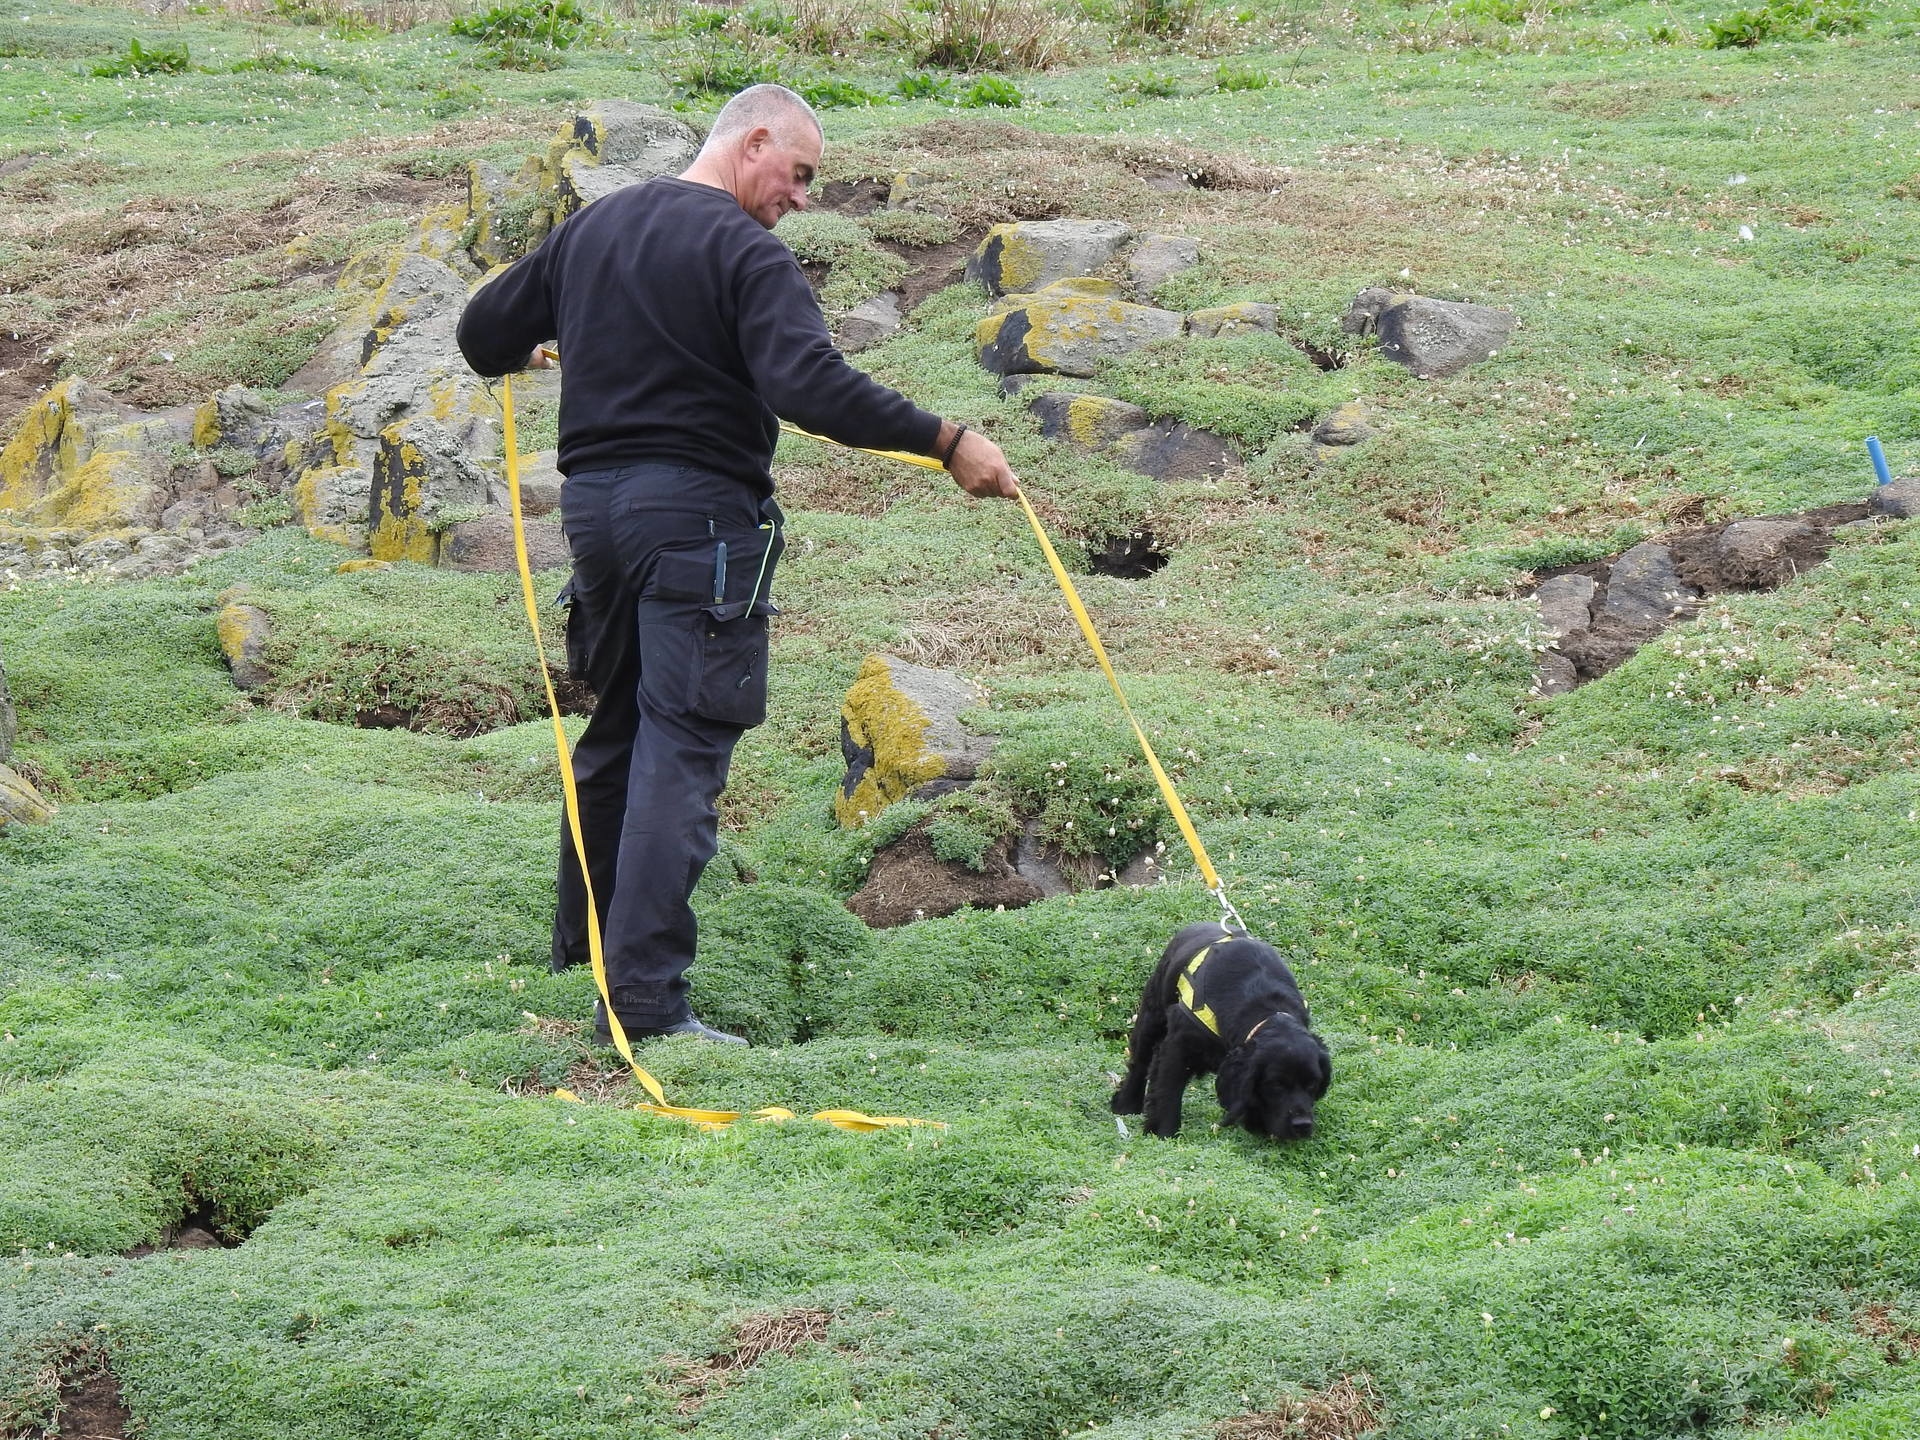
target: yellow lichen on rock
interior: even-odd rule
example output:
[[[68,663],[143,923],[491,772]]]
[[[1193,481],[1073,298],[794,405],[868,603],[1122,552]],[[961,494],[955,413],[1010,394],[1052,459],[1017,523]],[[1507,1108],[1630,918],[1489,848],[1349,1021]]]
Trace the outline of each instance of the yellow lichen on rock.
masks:
[[[427,211],[419,223],[415,246],[417,252],[456,267],[467,260],[463,238],[469,209],[463,204],[436,207]]]
[[[1042,304],[1074,297],[1119,300],[1124,299],[1124,291],[1117,282],[1094,277],[1072,277],[1051,283],[1037,291],[1006,294],[992,302],[991,313],[1002,313],[1038,303]]]
[[[0,453],[0,511],[30,525],[111,531],[152,523],[164,499],[160,494],[169,468],[164,456],[164,422],[129,417],[112,400],[77,377],[57,384],[30,406],[18,430]]]
[[[57,808],[17,771],[6,765],[0,763],[0,829],[11,823],[28,824],[45,823],[57,813]]]
[[[220,596],[222,607],[216,617],[216,634],[236,687],[247,690],[257,690],[270,682],[271,673],[266,663],[266,651],[273,632],[272,618],[265,610],[248,601],[248,593],[244,587],[232,587]]]
[[[300,475],[294,486],[294,501],[303,524],[314,538],[350,547],[357,547],[366,542],[370,484],[369,472],[357,465],[336,465],[309,469]]]
[[[1000,286],[1004,291],[1019,292],[1035,289],[1041,281],[1048,257],[1041,247],[1016,224],[995,225],[989,232],[989,241],[997,235],[1001,240],[998,256]]]
[[[216,618],[216,634],[221,649],[229,664],[239,663],[243,657],[243,651],[249,632],[249,618],[246,612],[256,608],[235,603],[228,603],[222,607]]]
[[[385,287],[394,267],[394,258],[388,251],[370,250],[354,255],[349,259],[335,283],[336,290],[345,294],[371,297]]]
[[[96,531],[134,528],[143,518],[141,513],[151,495],[151,478],[140,454],[124,450],[98,451],[46,494],[31,513],[39,523]]]
[[[1128,403],[1096,395],[1075,395],[1067,405],[1065,426],[1068,438],[1085,447],[1097,449],[1118,441],[1122,436],[1140,428],[1145,421],[1144,412]]]
[[[850,788],[844,788],[835,801],[836,818],[843,827],[856,828],[920,786],[946,774],[946,760],[928,747],[926,737],[933,721],[917,704],[894,685],[889,658],[873,654],[867,657],[843,704],[842,719],[849,742],[859,751],[872,753],[872,762]]]
[[[219,445],[222,435],[218,405],[215,397],[209,397],[195,410],[191,442],[198,449],[211,449]]]
[[[375,469],[372,507],[370,514],[369,554],[376,560],[408,560],[426,564],[436,563],[439,539],[428,526],[422,514],[423,499],[422,482],[426,475],[426,460],[418,445],[403,437],[397,424],[382,431],[382,447]]]
[[[0,511],[26,512],[39,501],[60,463],[63,444],[70,462],[75,438],[68,433],[72,391],[78,382],[70,380],[52,387],[29,408],[20,426],[0,454]]]
[[[1237,302],[1230,304],[1195,310],[1188,315],[1188,326],[1192,333],[1206,337],[1251,330],[1275,333],[1278,313],[1274,306],[1257,302]]]
[[[1180,335],[1186,318],[1175,312],[1129,303],[1100,292],[1084,293],[1077,282],[1061,282],[1028,296],[1026,303],[980,320],[974,337],[982,365],[998,374],[1046,372],[1088,377],[1101,362],[1116,359],[1155,341]]]

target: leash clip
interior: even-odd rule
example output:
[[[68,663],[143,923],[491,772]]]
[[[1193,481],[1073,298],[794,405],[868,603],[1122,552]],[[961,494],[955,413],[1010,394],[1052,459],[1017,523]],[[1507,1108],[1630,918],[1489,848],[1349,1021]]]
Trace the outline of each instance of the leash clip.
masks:
[[[1244,933],[1251,933],[1231,901],[1226,896],[1224,882],[1208,891],[1221,907],[1223,914],[1223,923]]]

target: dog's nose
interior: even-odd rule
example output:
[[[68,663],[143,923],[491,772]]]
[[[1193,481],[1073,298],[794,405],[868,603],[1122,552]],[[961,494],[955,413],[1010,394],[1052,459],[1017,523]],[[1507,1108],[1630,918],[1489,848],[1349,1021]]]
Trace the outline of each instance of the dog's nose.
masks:
[[[1308,1116],[1290,1121],[1287,1128],[1287,1138],[1294,1139],[1306,1139],[1312,1136],[1315,1126],[1314,1120]]]

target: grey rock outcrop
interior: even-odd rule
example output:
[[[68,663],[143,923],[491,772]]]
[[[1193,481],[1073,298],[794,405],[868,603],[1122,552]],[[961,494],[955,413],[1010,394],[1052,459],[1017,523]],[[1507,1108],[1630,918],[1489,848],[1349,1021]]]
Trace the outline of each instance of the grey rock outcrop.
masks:
[[[1898,519],[1920,517],[1920,477],[1901,477],[1893,480],[1889,484],[1876,487],[1869,497],[1868,503],[1871,514]]]
[[[1043,435],[1107,457],[1124,466],[1162,481],[1216,479],[1240,460],[1237,451],[1220,436],[1168,419],[1154,421],[1143,408],[1107,397],[1066,392],[1050,392],[1035,398],[1029,406],[1040,420]]]
[[[879,343],[897,331],[902,323],[898,294],[888,291],[864,301],[852,309],[840,323],[838,335],[839,347],[844,353],[856,353]]]
[[[1511,312],[1470,303],[1446,301],[1370,287],[1357,295],[1341,324],[1349,334],[1377,334],[1380,353],[1424,378],[1445,377],[1496,354],[1512,332],[1517,320]]]
[[[486,507],[499,443],[499,409],[488,387],[466,366],[455,337],[468,286],[446,263],[415,251],[402,251],[363,306],[359,372],[325,395],[325,425],[296,455],[295,501],[301,519],[314,536],[368,551],[379,559],[436,560],[439,530],[452,514]]]
[[[451,569],[510,574],[518,569],[511,514],[496,512],[453,524],[443,533],[440,563]],[[553,518],[527,519],[524,527],[530,566],[534,571],[570,566],[572,556],[560,524]]]
[[[1682,581],[1674,567],[1672,552],[1667,545],[1649,541],[1634,546],[1614,561],[1596,619],[1611,620],[1627,632],[1652,636],[1678,616],[1688,613],[1701,599],[1700,591]]]
[[[993,296],[1036,291],[1063,279],[1093,275],[1113,260],[1132,237],[1130,227],[1115,221],[1064,219],[1007,223],[992,226],[966,265],[967,277],[984,285]]]
[[[1257,302],[1239,302],[1233,304],[1204,308],[1190,312],[1187,317],[1188,329],[1192,334],[1203,337],[1213,337],[1247,331],[1278,333],[1278,307]]]
[[[524,454],[520,458],[519,481],[524,515],[533,518],[549,515],[560,510],[564,479],[557,468],[557,449]],[[510,494],[503,474],[490,490],[493,507],[504,511],[510,508]]]
[[[1590,628],[1594,601],[1599,588],[1593,579],[1583,574],[1569,573],[1552,577],[1540,583],[1534,596],[1539,606],[1544,628],[1559,638]]]
[[[582,108],[549,148],[548,162],[557,198],[556,221],[613,192],[661,175],[677,173],[691,163],[699,148],[699,138],[683,121],[665,111],[626,100],[602,100]]]
[[[1176,337],[1184,331],[1185,319],[1180,313],[1129,303],[1068,280],[1020,297],[1020,303],[980,321],[974,336],[981,365],[997,374],[1054,373],[1079,377],[1091,376],[1102,362],[1120,358],[1160,340]]]
[[[1147,302],[1161,284],[1200,263],[1200,244],[1190,237],[1154,234],[1141,238],[1128,258],[1128,273],[1136,297]]]
[[[1715,540],[1714,557],[1719,577],[1728,585],[1755,589],[1772,588],[1799,574],[1802,568],[1800,554],[1820,543],[1822,536],[1813,526],[1801,521],[1750,519],[1729,523]]]

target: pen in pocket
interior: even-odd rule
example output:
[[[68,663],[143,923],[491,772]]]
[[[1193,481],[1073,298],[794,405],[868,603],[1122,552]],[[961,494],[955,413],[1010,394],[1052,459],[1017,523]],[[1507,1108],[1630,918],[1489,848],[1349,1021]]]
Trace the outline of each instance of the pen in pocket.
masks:
[[[727,546],[725,542],[718,542],[716,546],[714,565],[713,604],[724,604],[727,557]]]

